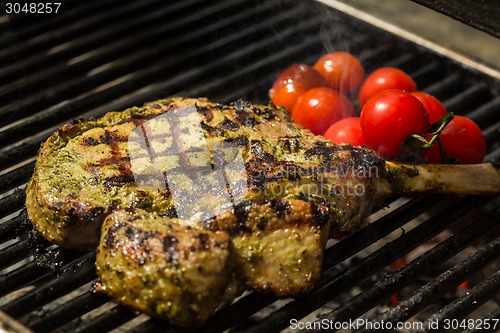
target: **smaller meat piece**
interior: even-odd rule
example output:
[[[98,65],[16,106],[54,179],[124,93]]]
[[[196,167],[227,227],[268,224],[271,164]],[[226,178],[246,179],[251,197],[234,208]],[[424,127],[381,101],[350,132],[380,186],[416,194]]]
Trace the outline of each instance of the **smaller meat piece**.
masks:
[[[166,319],[175,324],[183,326],[200,325],[225,302],[231,300],[245,290],[252,289],[282,297],[294,296],[309,290],[320,276],[324,250],[329,228],[325,215],[325,208],[299,200],[265,200],[256,202],[243,202],[234,208],[218,214],[211,221],[193,219],[189,221],[173,218],[163,217],[138,209],[117,210],[105,219],[96,260],[97,273],[100,281],[97,289],[106,293],[125,305],[150,315]]]

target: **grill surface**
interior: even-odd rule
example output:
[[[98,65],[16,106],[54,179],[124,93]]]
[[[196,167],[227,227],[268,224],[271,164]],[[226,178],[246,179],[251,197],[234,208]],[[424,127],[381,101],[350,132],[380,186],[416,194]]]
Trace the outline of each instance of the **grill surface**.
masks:
[[[124,3],[117,0],[64,1],[59,14],[50,16],[18,15],[0,17],[0,30],[9,32],[0,36],[0,270],[0,310],[26,327],[38,332],[68,331],[89,332],[124,330],[136,332],[183,331],[165,322],[135,314],[105,297],[90,291],[95,277],[94,254],[62,250],[45,242],[31,230],[24,213],[24,188],[33,170],[36,152],[40,144],[61,125],[76,117],[90,117],[172,95],[206,96],[215,101],[228,102],[239,98],[266,104],[268,88],[281,69],[295,62],[313,63],[319,55],[331,50],[348,50],[360,57],[368,73],[381,65],[402,68],[413,76],[421,89],[440,98],[450,111],[468,116],[477,122],[486,135],[488,146],[486,161],[497,161],[500,155],[500,82],[313,1],[265,1],[253,0],[211,1],[191,0],[169,3],[157,0]],[[438,320],[442,324],[446,318],[500,318],[497,300],[500,289],[498,262],[500,252],[499,197],[418,196],[398,199],[368,218],[372,223],[348,239],[333,243],[327,250],[323,279],[313,291],[296,300],[277,300],[273,297],[250,293],[218,312],[199,332],[220,332],[230,328],[232,332],[272,332],[287,329],[291,319],[346,321],[360,317],[394,323],[410,320]],[[393,261],[434,239],[434,246],[397,271],[387,268]],[[468,279],[470,287],[467,294],[455,296],[458,286]],[[389,308],[389,300],[393,294],[406,294],[399,303]],[[466,333],[474,330],[458,327]]]

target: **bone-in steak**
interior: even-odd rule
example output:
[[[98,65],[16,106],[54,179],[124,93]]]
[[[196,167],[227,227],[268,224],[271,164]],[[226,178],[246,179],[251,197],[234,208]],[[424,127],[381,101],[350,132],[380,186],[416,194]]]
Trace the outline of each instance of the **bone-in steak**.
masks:
[[[167,319],[179,325],[201,324],[223,303],[249,288],[284,297],[294,296],[311,288],[320,275],[325,243],[329,235],[345,235],[357,230],[372,206],[393,194],[416,191],[432,191],[470,193],[498,193],[500,181],[497,170],[490,165],[472,167],[401,165],[383,161],[370,149],[335,144],[296,125],[284,109],[239,101],[228,105],[217,104],[206,99],[169,98],[119,112],[111,112],[98,119],[76,121],[63,127],[43,144],[37,160],[34,174],[28,185],[26,207],[32,224],[45,238],[63,247],[79,249],[98,247],[96,265],[100,283],[99,289],[132,308]],[[463,182],[464,176],[474,177],[474,182]]]

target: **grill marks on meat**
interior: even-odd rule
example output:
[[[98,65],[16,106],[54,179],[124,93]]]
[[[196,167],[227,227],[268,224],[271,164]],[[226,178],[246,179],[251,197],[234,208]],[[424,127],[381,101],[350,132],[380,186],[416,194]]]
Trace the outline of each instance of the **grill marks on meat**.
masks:
[[[27,192],[27,211],[36,229],[49,240],[64,247],[86,248],[98,245],[97,268],[103,291],[121,302],[146,313],[169,319],[181,325],[201,323],[223,302],[240,293],[243,288],[250,288],[284,297],[292,296],[311,288],[320,275],[324,247],[330,228],[337,236],[357,230],[375,198],[375,169],[383,170],[385,164],[369,150],[335,145],[294,124],[284,109],[238,101],[229,105],[222,105],[203,99],[172,98],[117,112],[110,112],[101,118],[66,125],[43,144]]]
[[[241,286],[234,280],[230,249],[231,243],[227,233],[201,230],[181,226],[176,223],[168,223],[142,210],[119,210],[108,216],[103,226],[103,241],[98,249],[96,266],[102,283],[96,287],[123,303],[147,314],[169,319],[173,324],[188,325],[200,324],[207,319],[222,302],[235,296],[241,292]]]
[[[189,326],[201,324],[224,302],[235,298],[247,287],[284,297],[293,296],[308,290],[320,274],[324,247],[328,233],[328,209],[304,201],[278,199],[280,200],[247,201],[205,220],[194,218],[190,221],[160,217],[142,210],[118,210],[108,216],[104,222],[96,263],[100,284],[99,289],[133,308],[151,315],[163,317],[178,325]]]
[[[134,179],[130,164],[130,156],[123,156],[119,146],[128,143],[128,137],[124,135],[121,135],[115,131],[111,131],[105,130],[103,135],[100,135],[98,139],[91,137],[83,137],[81,141],[83,147],[88,146],[89,148],[101,145],[107,145],[109,148],[110,156],[104,156],[95,162],[88,162],[86,166],[87,171],[92,174],[97,178],[103,178],[100,169],[108,167],[116,168],[119,170],[119,174],[115,176],[104,177],[103,181],[106,186],[118,186],[125,183],[133,183]],[[133,125],[140,125],[141,121],[135,120]]]

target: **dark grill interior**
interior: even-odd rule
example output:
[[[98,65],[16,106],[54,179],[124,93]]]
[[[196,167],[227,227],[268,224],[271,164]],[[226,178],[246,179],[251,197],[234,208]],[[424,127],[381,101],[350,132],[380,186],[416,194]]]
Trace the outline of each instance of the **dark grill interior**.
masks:
[[[87,332],[110,331],[116,328],[136,332],[181,331],[165,322],[138,315],[90,290],[95,279],[94,254],[62,250],[43,241],[31,228],[23,210],[25,185],[32,173],[37,149],[59,126],[81,116],[87,118],[172,95],[205,96],[220,103],[242,98],[258,103],[267,103],[267,91],[280,71],[293,62],[313,63],[324,52],[335,50],[348,50],[360,57],[368,73],[381,65],[399,67],[410,73],[421,89],[443,100],[448,110],[473,118],[484,131],[488,145],[486,161],[498,161],[500,154],[500,82],[496,80],[313,1],[261,1],[257,0],[213,1],[189,0],[180,2],[93,0],[84,2],[64,1],[58,14],[0,16],[0,30],[7,32],[0,36],[0,255],[0,310],[35,332],[70,331]],[[328,248],[322,280],[313,291],[296,300],[277,301],[274,297],[250,293],[218,312],[204,327],[192,332],[221,332],[229,328],[233,332],[273,332],[287,329],[291,319],[300,319],[312,313],[312,318],[345,322],[359,317],[388,322],[453,318],[500,318],[498,303],[500,280],[498,261],[500,254],[499,197],[418,196],[398,199],[369,218],[372,223],[351,237],[337,242]],[[394,261],[425,244],[435,245],[398,270],[387,268]],[[391,296],[401,294],[401,300],[389,308]],[[459,285],[468,280],[469,289],[461,294]],[[473,329],[459,327],[458,331],[473,332]],[[313,312],[320,308],[319,318]]]

